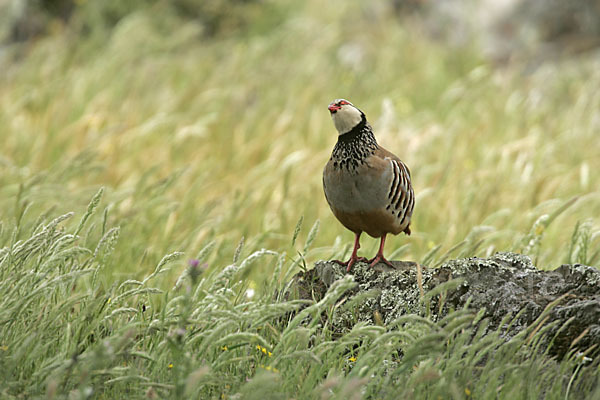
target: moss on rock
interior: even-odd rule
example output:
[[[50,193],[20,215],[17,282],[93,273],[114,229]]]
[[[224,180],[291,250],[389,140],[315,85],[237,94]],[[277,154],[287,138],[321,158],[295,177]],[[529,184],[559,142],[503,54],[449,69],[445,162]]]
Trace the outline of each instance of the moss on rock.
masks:
[[[474,258],[451,260],[436,269],[428,269],[413,262],[393,261],[394,269],[381,264],[372,268],[362,261],[354,265],[351,272],[357,285],[341,299],[335,312],[322,318],[327,319],[334,333],[340,335],[349,331],[359,321],[386,326],[405,314],[428,314],[434,321],[443,318],[452,310],[467,307],[476,310],[483,309],[483,318],[487,318],[488,330],[506,328],[505,335],[509,338],[520,332],[534,322],[551,303],[558,300],[549,313],[546,323],[550,324],[547,338],[555,337],[550,352],[561,357],[568,352],[575,340],[578,348],[584,350],[600,343],[600,271],[592,267],[580,265],[563,265],[553,271],[542,271],[535,268],[528,256],[512,253],[498,253],[490,258]],[[294,298],[319,300],[324,296],[331,284],[345,275],[345,268],[331,261],[318,261],[313,269],[296,274],[289,295]],[[512,316],[510,327],[506,326],[507,315]]]

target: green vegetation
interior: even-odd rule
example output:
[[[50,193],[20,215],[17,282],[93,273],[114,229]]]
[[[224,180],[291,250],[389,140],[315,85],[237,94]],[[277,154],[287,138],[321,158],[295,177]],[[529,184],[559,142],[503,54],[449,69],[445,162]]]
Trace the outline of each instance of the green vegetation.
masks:
[[[141,3],[109,23],[91,19],[102,13],[84,5],[68,25],[55,22],[48,36],[0,49],[0,397],[5,398],[330,398],[578,398],[598,396],[599,360],[584,365],[584,355],[573,354],[561,362],[544,357],[545,349],[536,347],[545,330],[535,325],[525,334],[505,343],[500,332],[482,337],[484,322],[468,310],[460,310],[441,322],[413,314],[391,326],[359,326],[335,342],[317,315],[336,312],[342,292],[353,285],[350,277],[335,284],[328,297],[290,319],[288,313],[306,305],[276,297],[294,273],[319,259],[348,256],[353,236],[334,220],[321,193],[321,171],[337,138],[325,106],[334,98],[347,97],[368,114],[380,142],[411,166],[417,199],[411,236],[390,237],[385,254],[434,266],[450,257],[486,255],[502,249],[528,253],[540,268],[554,268],[567,261],[600,266],[597,217],[600,213],[600,145],[600,67],[592,55],[554,62],[523,75],[520,67],[496,69],[471,50],[446,48],[425,38],[416,26],[403,24],[386,10],[353,2],[307,2],[289,5],[236,4],[237,19],[208,27],[164,2]],[[378,241],[364,237],[362,253],[374,255]]]

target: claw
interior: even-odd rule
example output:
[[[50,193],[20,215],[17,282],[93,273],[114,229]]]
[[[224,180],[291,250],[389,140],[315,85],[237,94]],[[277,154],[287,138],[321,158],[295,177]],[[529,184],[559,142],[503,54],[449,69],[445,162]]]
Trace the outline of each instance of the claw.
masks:
[[[370,260],[368,260],[370,267],[374,267],[376,265],[380,262],[382,262],[387,265],[393,268],[395,268],[395,266],[382,255],[379,255]]]
[[[353,251],[351,256],[349,260],[345,262],[340,260],[331,260],[339,265],[346,266],[346,272],[350,272],[351,267],[358,261],[367,262],[369,261],[364,257],[357,257],[357,252],[360,247],[359,240],[360,236],[359,232],[355,237],[355,241]]]
[[[387,265],[395,269],[394,265],[383,256],[383,250],[385,243],[386,236],[384,235],[381,239],[380,246],[377,255],[373,258],[369,260],[368,260],[370,267],[374,267],[377,263],[382,262]]]
[[[363,262],[367,263],[371,260],[369,260],[365,257],[351,257],[348,261],[334,260],[330,260],[342,266],[346,266],[346,272],[350,272],[351,267],[357,262]]]
[[[337,260],[329,260],[343,266],[348,266],[349,264],[353,265],[357,262],[363,262],[368,263],[373,260],[370,260],[365,257],[358,257],[354,258],[351,258],[347,261]]]

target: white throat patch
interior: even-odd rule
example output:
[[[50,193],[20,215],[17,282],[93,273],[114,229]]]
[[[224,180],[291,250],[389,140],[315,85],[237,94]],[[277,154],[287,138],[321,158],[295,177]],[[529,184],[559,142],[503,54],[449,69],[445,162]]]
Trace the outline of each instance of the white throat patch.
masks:
[[[335,126],[339,134],[341,135],[348,132],[357,125],[361,122],[362,116],[360,111],[352,105],[346,104],[341,107],[338,111],[331,115]]]

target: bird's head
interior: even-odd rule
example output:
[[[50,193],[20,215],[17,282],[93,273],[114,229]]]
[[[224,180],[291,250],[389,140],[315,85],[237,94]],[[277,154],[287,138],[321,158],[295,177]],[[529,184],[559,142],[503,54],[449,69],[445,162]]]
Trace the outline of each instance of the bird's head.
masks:
[[[328,107],[334,124],[340,135],[348,132],[362,121],[363,116],[363,112],[357,108],[351,103],[344,99],[335,99]]]

